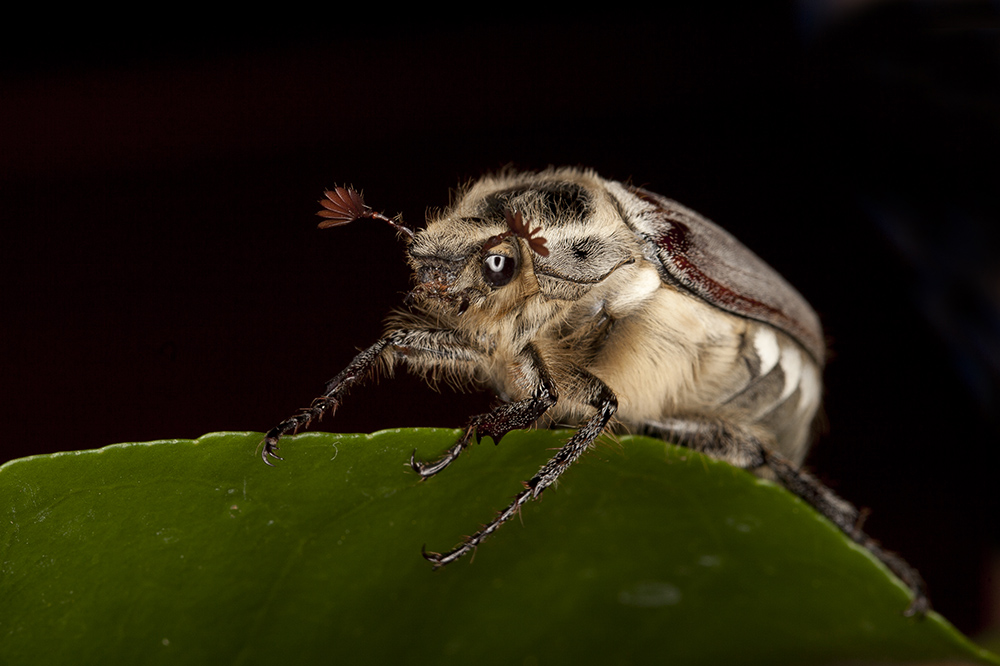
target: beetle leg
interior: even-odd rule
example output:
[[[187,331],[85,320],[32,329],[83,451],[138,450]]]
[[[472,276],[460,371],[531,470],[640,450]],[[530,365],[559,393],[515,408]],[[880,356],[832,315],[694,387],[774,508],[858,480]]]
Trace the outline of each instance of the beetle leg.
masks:
[[[744,428],[722,421],[704,421],[680,419],[670,419],[663,422],[647,423],[647,427],[660,436],[740,468],[750,470],[769,469],[786,488],[809,504],[855,542],[867,550],[908,586],[914,596],[905,614],[923,616],[930,607],[924,582],[917,571],[896,554],[885,550],[860,528],[864,518],[857,508],[839,496],[819,480],[784,457],[772,451],[755,436]]]
[[[518,513],[524,503],[541,495],[546,488],[555,483],[566,470],[594,443],[618,408],[617,396],[601,380],[581,369],[577,369],[581,381],[582,401],[597,409],[597,413],[587,421],[532,478],[524,483],[525,489],[516,495],[513,501],[490,522],[454,549],[445,553],[423,552],[423,556],[433,563],[435,570],[456,560],[473,550],[492,533]]]
[[[522,352],[517,371],[535,386],[531,397],[523,400],[499,405],[489,413],[477,415],[471,419],[462,437],[437,459],[431,462],[417,461],[413,455],[410,461],[411,468],[423,478],[427,478],[440,472],[453,462],[470,443],[474,434],[478,443],[485,436],[490,436],[497,445],[502,437],[512,430],[527,428],[537,421],[558,399],[555,385],[533,345],[528,344]]]
[[[813,476],[777,454],[766,452],[766,464],[775,474],[784,486],[803,499],[829,519],[856,543],[867,550],[881,562],[911,590],[913,597],[904,615],[922,617],[930,608],[925,583],[919,573],[900,556],[883,548],[880,544],[862,530],[863,515],[852,505],[838,496],[834,492]],[[849,515],[840,508],[845,505],[850,508],[853,521],[839,521]]]
[[[323,394],[312,401],[311,405],[273,428],[266,434],[263,445],[262,456],[264,462],[271,466],[270,458],[282,460],[276,453],[280,437],[289,433],[294,433],[301,429],[309,426],[312,421],[320,418],[328,411],[334,412],[339,405],[342,397],[351,386],[370,375],[374,367],[384,352],[394,342],[390,336],[385,336],[357,355],[346,368],[333,379],[329,381]]]
[[[312,401],[311,405],[273,428],[266,435],[263,442],[262,459],[271,466],[270,459],[282,460],[277,454],[278,440],[284,435],[297,432],[329,412],[335,412],[347,392],[355,385],[371,377],[381,363],[389,370],[396,362],[404,361],[414,370],[425,370],[429,372],[443,368],[456,372],[469,371],[474,364],[480,360],[480,354],[459,338],[452,331],[428,329],[402,329],[391,332],[357,355],[343,371],[327,383],[324,393]]]

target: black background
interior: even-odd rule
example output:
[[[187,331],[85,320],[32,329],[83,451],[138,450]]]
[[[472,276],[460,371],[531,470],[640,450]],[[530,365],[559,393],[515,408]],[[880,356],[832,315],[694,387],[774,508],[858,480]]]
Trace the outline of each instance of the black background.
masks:
[[[149,23],[106,34],[68,30],[5,47],[0,92],[0,217],[3,221],[1,459],[129,441],[194,437],[217,430],[265,430],[304,405],[362,348],[380,336],[382,319],[410,286],[401,245],[387,226],[368,222],[320,233],[313,216],[323,189],[347,182],[364,189],[369,204],[418,226],[427,207],[444,206],[457,183],[502,166],[583,165],[675,198],[722,224],[793,282],[821,314],[833,350],[826,374],[828,426],[808,464],[848,499],[873,510],[867,529],[925,573],[936,607],[968,633],[987,626],[991,559],[997,540],[997,423],[1000,310],[998,159],[1000,152],[1000,54],[997,18],[986,3],[892,4],[841,15],[804,3],[763,12],[677,9],[625,19],[603,14],[455,21],[386,22],[333,12],[309,17],[296,29],[219,25],[200,33]],[[399,377],[355,393],[327,428],[351,432],[414,425],[457,426],[490,403],[489,396],[438,395],[410,377]]]

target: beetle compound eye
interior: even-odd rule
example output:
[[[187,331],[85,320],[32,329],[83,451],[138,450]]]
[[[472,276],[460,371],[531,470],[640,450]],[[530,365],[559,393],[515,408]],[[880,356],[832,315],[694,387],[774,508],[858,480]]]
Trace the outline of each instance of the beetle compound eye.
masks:
[[[500,254],[490,254],[484,258],[483,265],[483,272],[486,280],[492,287],[500,287],[509,283],[513,277],[516,271],[517,265],[515,258]]]

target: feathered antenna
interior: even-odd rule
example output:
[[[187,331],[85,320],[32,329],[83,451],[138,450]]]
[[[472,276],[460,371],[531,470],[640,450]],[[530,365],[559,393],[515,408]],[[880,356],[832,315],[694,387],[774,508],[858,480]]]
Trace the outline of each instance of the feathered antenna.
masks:
[[[369,218],[384,221],[413,240],[414,232],[402,223],[401,219],[390,218],[382,213],[374,211],[366,205],[361,194],[352,188],[336,187],[333,191],[327,190],[323,193],[326,198],[319,201],[325,210],[318,211],[317,215],[326,219],[317,226],[322,229],[344,225],[361,218]]]
[[[489,238],[484,245],[483,250],[487,250],[497,245],[510,236],[515,235],[526,240],[531,250],[543,257],[547,257],[550,253],[546,246],[547,240],[539,235],[542,230],[541,225],[531,230],[524,220],[521,212],[512,213],[509,209],[505,209],[505,218],[510,230],[499,235]]]

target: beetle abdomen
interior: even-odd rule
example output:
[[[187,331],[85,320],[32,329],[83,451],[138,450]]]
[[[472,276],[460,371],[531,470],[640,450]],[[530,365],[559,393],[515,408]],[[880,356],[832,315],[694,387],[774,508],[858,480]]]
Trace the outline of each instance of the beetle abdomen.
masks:
[[[681,289],[663,284],[631,314],[615,319],[603,339],[595,342],[598,348],[588,369],[607,383],[619,398],[618,421],[631,431],[642,431],[675,420],[707,421],[721,419],[754,432],[787,458],[800,462],[808,449],[812,423],[821,402],[820,369],[811,356],[793,338],[772,326],[704,305],[702,300]]]
[[[813,422],[821,402],[821,387],[820,370],[809,354],[798,344],[786,335],[765,324],[752,322],[744,335],[741,358],[747,370],[744,384],[719,405],[719,413],[732,412],[736,421],[740,420],[739,415],[748,422],[760,426],[773,437],[775,449],[798,464],[805,456],[811,439]]]

